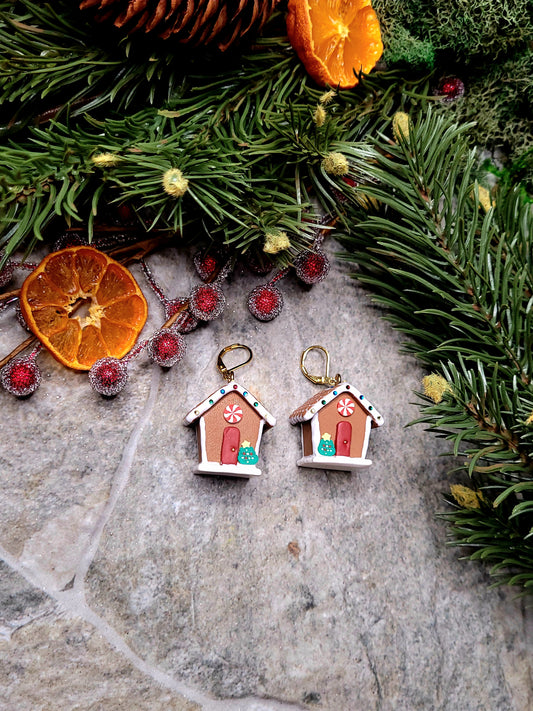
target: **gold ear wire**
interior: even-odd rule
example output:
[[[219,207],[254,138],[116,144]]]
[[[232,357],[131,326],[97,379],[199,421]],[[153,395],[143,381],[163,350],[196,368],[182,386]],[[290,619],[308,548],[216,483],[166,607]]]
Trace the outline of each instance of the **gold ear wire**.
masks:
[[[300,368],[305,377],[313,383],[321,385],[328,385],[333,387],[337,385],[341,382],[341,375],[337,374],[333,377],[329,376],[329,359],[330,361],[329,353],[325,348],[319,345],[313,345],[304,350],[301,356],[300,363]],[[305,366],[305,361],[308,353],[313,350],[321,350],[325,355],[326,362],[325,375],[321,376],[311,375]]]
[[[234,370],[235,370],[245,365],[251,361],[253,357],[252,351],[248,346],[240,344],[232,344],[222,349],[218,355],[217,364],[218,369],[227,382],[231,382],[234,378]],[[241,349],[247,351],[248,355],[247,359],[241,363],[228,369],[224,364],[222,359],[227,353],[237,349]]]

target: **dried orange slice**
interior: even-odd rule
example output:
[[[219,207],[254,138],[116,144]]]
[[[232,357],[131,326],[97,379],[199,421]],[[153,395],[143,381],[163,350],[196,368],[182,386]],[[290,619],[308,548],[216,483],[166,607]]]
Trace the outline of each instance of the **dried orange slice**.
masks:
[[[383,51],[379,21],[371,5],[369,0],[289,0],[288,6],[287,29],[290,42],[312,78],[321,86],[329,85],[333,87],[348,88],[355,86],[358,82],[355,72],[368,73],[375,66]]]
[[[107,356],[120,358],[127,354],[134,344],[146,321],[148,304],[132,274],[118,262],[92,247],[77,246],[68,248],[49,254],[27,278],[21,287],[20,304],[22,313],[30,329],[61,363],[76,370],[89,370],[96,361]]]

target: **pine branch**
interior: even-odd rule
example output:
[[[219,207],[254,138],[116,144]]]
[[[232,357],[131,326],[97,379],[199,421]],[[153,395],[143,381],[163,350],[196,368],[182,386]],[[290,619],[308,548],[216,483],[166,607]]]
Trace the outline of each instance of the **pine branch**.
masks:
[[[309,193],[314,190],[325,209],[345,217],[336,200],[335,184],[320,167],[323,158],[336,144],[338,135],[360,135],[379,122],[379,100],[374,113],[369,110],[358,120],[345,121],[346,111],[351,114],[360,97],[332,101],[323,126],[318,126],[313,116],[322,92],[308,84],[295,57],[280,40],[264,39],[260,48],[248,57],[238,72],[223,73],[215,80],[210,76],[183,76],[183,87],[191,87],[159,109],[153,108],[101,118],[87,114],[82,118],[56,119],[47,126],[29,128],[27,136],[0,148],[0,167],[4,168],[0,181],[1,239],[6,258],[31,235],[30,251],[60,217],[69,225],[75,222],[88,223],[89,237],[101,202],[129,202],[149,229],[156,227],[177,230],[184,236],[203,234],[238,250],[261,249],[267,230],[276,229],[289,233],[292,248],[274,257],[281,268],[288,265],[297,252],[313,243],[315,218]],[[183,195],[172,194],[162,186],[164,175],[177,169],[189,183]]]
[[[310,82],[287,40],[267,34],[278,26],[274,16],[264,37],[239,58],[179,53],[170,42],[155,43],[116,35],[103,27],[97,34],[85,15],[64,0],[52,5],[26,1],[0,3],[0,45],[4,50],[0,89],[9,121],[4,130],[17,141],[0,149],[0,167],[5,167],[0,182],[0,245],[5,247],[3,259],[24,245],[29,253],[38,241],[65,225],[87,224],[90,237],[101,204],[128,201],[147,228],[160,227],[221,242],[241,251],[260,250],[266,230],[277,229],[289,233],[292,248],[274,257],[281,268],[290,263],[296,252],[312,244],[314,214],[310,203],[317,197],[325,211],[346,219],[337,199],[336,184],[321,168],[321,161],[339,140],[351,141],[384,124],[382,117],[407,82],[398,75],[362,78],[358,90],[340,95],[334,92],[323,125],[318,125],[314,115],[323,92]],[[162,188],[162,176],[169,170],[178,169],[189,182],[185,196],[169,196]],[[37,112],[41,128],[23,126]],[[110,154],[116,165],[104,165],[101,154]],[[146,109],[147,99],[156,106]]]
[[[42,113],[44,118],[52,106],[54,115],[67,105],[74,106],[73,115],[111,103],[117,110],[124,109],[140,98],[151,103],[164,100],[180,87],[181,73],[173,58],[180,53],[179,48],[168,46],[152,56],[150,43],[133,46],[127,36],[121,36],[100,26],[97,31],[76,6],[63,0],[50,3],[37,4],[28,0],[19,2],[0,2],[0,51],[3,58],[0,62],[0,96],[5,115],[10,104],[15,110],[15,115],[11,116],[7,130],[25,125],[35,113]]]
[[[408,135],[381,136],[353,146],[349,154],[360,183],[358,190],[346,191],[353,229],[344,239],[360,269],[358,278],[375,292],[375,302],[387,309],[387,319],[408,337],[405,348],[442,376],[442,392],[426,399],[417,420],[452,443],[452,452],[474,483],[473,498],[444,516],[451,522],[456,545],[477,548],[471,556],[496,563],[493,571],[501,581],[529,587],[533,580],[533,550],[529,537],[533,531],[533,404],[531,336],[533,297],[531,258],[533,207],[518,190],[496,193],[494,205],[487,204],[488,194],[477,182],[476,155],[467,148],[466,126],[457,127],[428,109],[408,128]],[[366,211],[361,208],[361,193],[367,198]],[[479,491],[484,503],[481,507],[474,493]]]
[[[531,568],[533,557],[533,544],[529,535],[518,526],[515,519],[507,513],[503,515],[481,499],[478,508],[461,508],[452,497],[447,497],[448,503],[453,508],[452,512],[440,515],[450,523],[451,545],[467,550],[467,557],[491,565],[490,572],[498,585],[506,584],[522,588],[524,593],[531,594],[533,585],[533,572]]]

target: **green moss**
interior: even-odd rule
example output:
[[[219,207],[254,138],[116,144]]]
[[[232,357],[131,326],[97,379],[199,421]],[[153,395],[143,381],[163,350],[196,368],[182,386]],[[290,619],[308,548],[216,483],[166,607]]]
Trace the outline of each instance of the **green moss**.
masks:
[[[506,156],[509,171],[514,174],[515,178],[533,182],[533,52],[521,53],[499,64],[493,64],[486,73],[477,73],[465,78],[465,96],[460,101],[440,105],[440,111],[452,113],[458,121],[475,121],[476,125],[470,134],[475,145],[487,147],[490,151],[501,151]]]
[[[511,54],[521,47],[525,47],[533,35],[533,0],[422,0],[415,2],[411,0],[374,0],[373,5],[380,19],[385,41],[386,55],[391,63],[412,61],[412,66],[420,65],[420,52],[407,51],[408,38],[434,47],[436,52],[444,53],[454,61],[470,65],[488,58],[492,61]],[[399,51],[398,46],[406,45],[403,51]]]
[[[532,35],[532,4],[530,0],[457,0],[452,3],[448,0],[437,0],[435,4],[435,21],[433,27],[435,33],[435,43],[442,49],[451,49],[461,61],[468,63],[475,59],[489,58],[493,61],[514,52],[517,48],[524,45]]]
[[[491,67],[487,73],[473,76],[466,80],[465,98],[444,108],[455,113],[459,121],[476,121],[475,137],[477,144],[486,145],[489,136],[491,147],[504,149],[514,156],[518,155],[533,147],[533,52],[528,52]]]
[[[440,110],[454,113],[458,121],[476,121],[476,127],[472,133],[473,142],[492,151],[497,150],[507,157],[508,173],[533,185],[533,54],[533,0],[371,0],[380,20],[384,44],[384,60],[389,68],[419,74],[421,70],[433,70],[433,85],[438,84],[440,77],[457,75],[465,82],[466,94],[462,100],[441,105]]]
[[[432,69],[435,64],[435,49],[432,43],[429,41],[417,39],[408,30],[401,26],[397,26],[393,24],[389,34],[384,37],[385,50],[384,55],[384,60],[390,65],[407,65],[417,69]]]

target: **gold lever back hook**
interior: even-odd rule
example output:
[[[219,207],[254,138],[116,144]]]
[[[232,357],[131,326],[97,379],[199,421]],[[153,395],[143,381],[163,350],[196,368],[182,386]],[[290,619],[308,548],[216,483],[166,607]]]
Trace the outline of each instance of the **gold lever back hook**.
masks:
[[[300,361],[300,367],[302,372],[307,379],[316,384],[332,386],[333,387],[337,385],[341,382],[341,375],[337,374],[333,377],[329,376],[329,353],[325,348],[319,345],[314,345],[309,347],[302,353]],[[305,365],[305,361],[308,353],[313,350],[320,350],[325,354],[326,364],[325,375],[321,376],[311,375],[308,371]]]
[[[234,370],[243,366],[250,362],[253,357],[252,351],[248,346],[240,344],[232,344],[222,349],[218,355],[217,364],[218,369],[227,382],[231,382],[234,378]],[[237,349],[241,349],[247,351],[248,355],[247,359],[237,365],[231,367],[231,369],[226,368],[222,359],[227,353]]]

